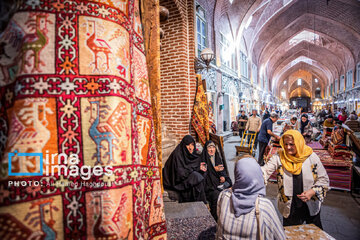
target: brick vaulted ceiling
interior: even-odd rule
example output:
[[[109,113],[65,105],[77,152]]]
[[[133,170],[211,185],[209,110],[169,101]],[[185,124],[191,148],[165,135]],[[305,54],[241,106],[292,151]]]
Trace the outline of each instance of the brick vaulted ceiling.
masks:
[[[237,41],[244,44],[250,60],[266,73],[271,83],[271,89],[277,95],[276,89],[294,72],[300,69],[310,72],[313,76],[319,78],[322,86],[327,86],[341,75],[345,74],[349,69],[353,69],[360,60],[360,1],[356,0],[234,0],[230,7],[226,1],[218,1],[217,5],[221,2],[225,2],[222,7],[227,13],[232,25],[233,35],[237,36]]]

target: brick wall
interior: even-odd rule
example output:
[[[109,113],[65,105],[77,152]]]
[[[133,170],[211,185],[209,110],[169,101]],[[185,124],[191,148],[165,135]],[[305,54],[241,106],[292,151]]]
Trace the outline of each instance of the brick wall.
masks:
[[[161,41],[161,104],[162,124],[167,128],[167,135],[175,137],[177,141],[180,141],[184,135],[189,134],[189,127],[196,87],[196,83],[193,62],[195,52],[194,45],[194,4],[193,0],[162,0],[159,4],[169,9],[169,18],[166,22],[161,24],[161,27],[165,33],[164,37]]]

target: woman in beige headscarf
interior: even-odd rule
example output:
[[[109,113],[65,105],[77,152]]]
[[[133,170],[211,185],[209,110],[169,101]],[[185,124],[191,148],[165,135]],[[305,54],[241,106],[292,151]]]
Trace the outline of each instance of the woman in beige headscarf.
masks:
[[[305,220],[307,224],[312,223],[322,228],[320,217],[320,207],[329,188],[329,179],[325,169],[322,164],[319,158],[313,150],[305,144],[304,138],[299,131],[293,130],[287,130],[281,138],[280,143],[282,150],[280,150],[278,155],[274,155],[262,168],[264,176],[266,182],[273,172],[277,170],[277,179],[279,191],[278,198],[278,206],[279,210],[284,217],[283,222],[283,226],[296,225],[302,224]]]

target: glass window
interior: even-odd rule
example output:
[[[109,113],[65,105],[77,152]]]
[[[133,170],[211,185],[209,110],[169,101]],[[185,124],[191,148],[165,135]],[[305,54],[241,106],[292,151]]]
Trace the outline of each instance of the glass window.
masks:
[[[224,34],[220,32],[220,42],[221,52],[220,56],[221,64],[226,66],[234,70],[236,70],[236,57],[235,53],[234,48],[230,43],[230,41]]]
[[[199,57],[201,52],[204,48],[208,47],[207,46],[207,32],[206,23],[205,12],[203,8],[202,9],[200,5],[198,5],[196,9],[196,17],[197,35],[197,52]]]
[[[257,67],[254,63],[252,66],[252,72],[253,84],[257,84],[258,83],[257,74]]]
[[[248,64],[247,57],[241,50],[240,52],[240,71],[241,75],[247,78],[248,78]]]
[[[333,92],[334,88],[333,90],[333,84],[331,84],[330,87],[330,94],[329,95],[333,96],[334,95]]]
[[[338,79],[336,79],[335,81],[334,92],[335,90],[334,94],[337,95],[338,91]]]
[[[302,85],[302,79],[300,77],[297,81],[298,86]]]
[[[340,80],[340,85],[339,92],[343,92],[344,91],[344,87],[345,81],[344,83],[345,79],[345,76],[343,75],[341,75]]]
[[[350,70],[347,72],[346,83],[346,89],[351,89],[353,85],[353,74],[352,70]]]

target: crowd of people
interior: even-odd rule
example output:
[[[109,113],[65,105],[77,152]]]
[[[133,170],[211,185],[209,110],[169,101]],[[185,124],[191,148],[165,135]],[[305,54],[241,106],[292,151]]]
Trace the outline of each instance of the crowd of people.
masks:
[[[303,114],[299,116],[293,115],[289,122],[285,122],[280,136],[273,133],[273,124],[279,120],[279,114],[275,112],[265,112],[262,120],[255,109],[249,117],[243,111],[238,115],[239,133],[242,138],[244,133],[256,133],[254,148],[259,150],[257,161],[252,155],[244,155],[238,159],[235,165],[235,182],[232,183],[218,149],[214,142],[209,141],[205,144],[202,152],[196,152],[194,139],[189,135],[185,136],[181,142],[172,153],[167,161],[163,170],[163,180],[165,189],[174,190],[178,192],[180,196],[179,202],[202,201],[209,206],[211,214],[217,222],[217,239],[242,238],[256,239],[260,236],[266,239],[285,239],[285,234],[283,226],[287,226],[312,223],[322,229],[320,215],[321,205],[329,188],[329,178],[324,167],[315,152],[305,144],[312,138],[312,124],[307,114]],[[278,209],[283,218],[282,225],[274,206],[266,197],[266,185],[269,178],[275,171],[277,173],[278,195]],[[281,145],[281,150],[265,162],[264,160],[265,150],[271,139]],[[328,114],[323,125],[330,126],[333,121]]]
[[[237,124],[240,138],[245,137],[247,133],[255,135],[254,150],[258,149],[258,160],[250,155],[244,155],[236,161],[234,175],[236,180],[233,184],[231,180],[218,148],[212,140],[205,143],[202,153],[195,150],[195,140],[189,135],[185,136],[181,142],[172,153],[167,161],[163,170],[164,189],[175,190],[180,194],[180,202],[201,201],[207,204],[213,217],[217,222],[216,239],[242,238],[255,239],[260,237],[267,239],[285,239],[285,234],[283,226],[299,225],[305,222],[314,224],[322,230],[322,225],[320,217],[321,205],[329,188],[329,178],[323,165],[316,153],[306,144],[314,139],[314,123],[326,134],[341,129],[341,124],[351,121],[360,120],[355,112],[348,114],[345,109],[336,110],[333,114],[330,110],[319,111],[313,114],[301,113],[294,114],[284,121],[280,135],[274,133],[273,126],[279,119],[280,111],[272,112],[266,111],[260,114],[254,109],[248,116],[244,111],[240,111],[237,117]],[[270,176],[276,171],[278,190],[278,209],[283,218],[282,225],[274,206],[266,197],[266,185]],[[271,139],[282,147],[276,154],[264,161],[265,151]]]

